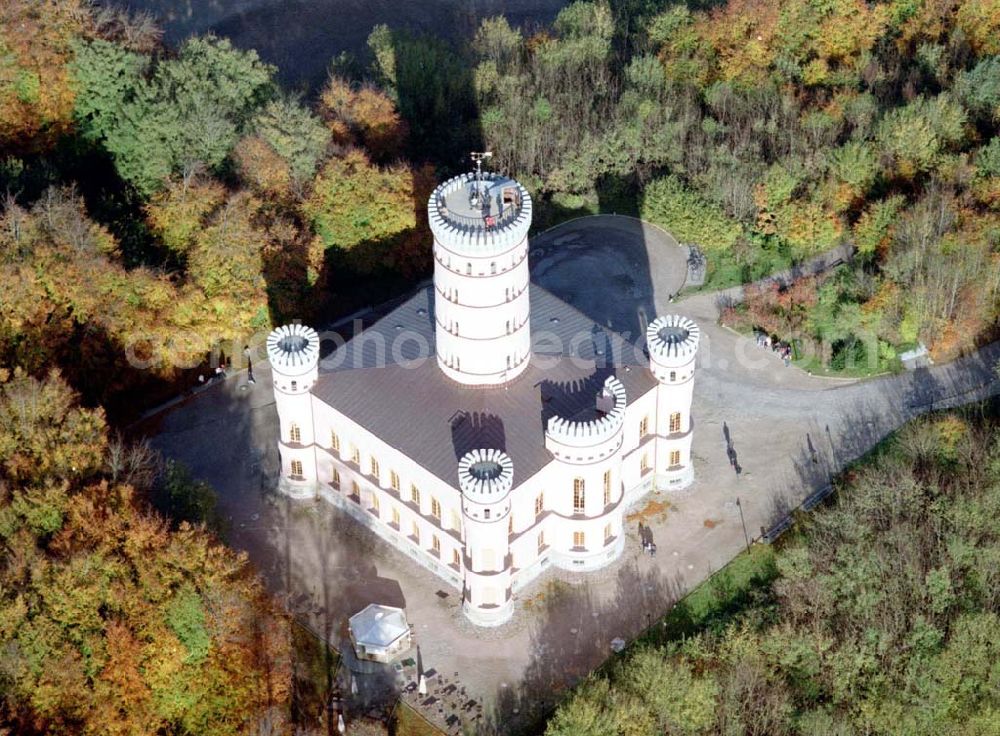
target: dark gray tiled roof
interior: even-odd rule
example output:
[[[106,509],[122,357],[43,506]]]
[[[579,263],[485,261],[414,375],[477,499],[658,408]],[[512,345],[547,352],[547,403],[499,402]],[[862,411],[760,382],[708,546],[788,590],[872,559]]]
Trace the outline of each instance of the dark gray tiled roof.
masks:
[[[457,465],[462,454],[477,447],[503,449],[514,462],[515,487],[549,463],[552,456],[544,447],[544,424],[554,412],[566,417],[591,418],[596,395],[606,376],[613,373],[623,382],[630,403],[656,385],[640,348],[599,326],[571,306],[532,283],[530,295],[533,355],[528,369],[505,387],[473,388],[457,384],[441,372],[434,357],[433,286],[424,287],[390,313],[322,361],[320,378],[311,392],[451,485],[457,487]]]

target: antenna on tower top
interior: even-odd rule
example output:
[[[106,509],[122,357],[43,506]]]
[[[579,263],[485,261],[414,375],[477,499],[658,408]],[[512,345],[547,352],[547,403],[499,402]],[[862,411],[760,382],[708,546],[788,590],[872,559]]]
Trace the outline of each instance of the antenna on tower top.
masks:
[[[470,204],[475,207],[480,205],[481,201],[482,165],[483,161],[492,158],[493,154],[488,150],[483,152],[471,152],[470,157],[476,166],[475,182],[470,195]]]

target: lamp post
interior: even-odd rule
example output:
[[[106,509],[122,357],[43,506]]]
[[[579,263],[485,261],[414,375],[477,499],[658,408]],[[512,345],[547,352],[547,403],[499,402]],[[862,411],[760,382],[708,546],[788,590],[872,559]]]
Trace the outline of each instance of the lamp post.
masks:
[[[741,520],[741,523],[745,539],[746,548],[748,555],[750,552],[750,541],[746,525],[741,502],[739,497],[736,497],[736,504],[738,508]]]

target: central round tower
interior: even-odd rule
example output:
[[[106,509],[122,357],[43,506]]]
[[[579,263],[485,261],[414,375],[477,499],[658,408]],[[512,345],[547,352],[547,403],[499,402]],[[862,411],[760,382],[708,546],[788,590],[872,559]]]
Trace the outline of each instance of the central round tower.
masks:
[[[428,205],[429,221],[434,238],[434,267],[436,342],[437,359],[442,371],[456,382],[471,386],[488,386],[506,383],[521,373],[528,365],[530,356],[528,233],[531,224],[532,202],[527,190],[513,179],[496,174],[470,172],[443,182],[432,194]]]

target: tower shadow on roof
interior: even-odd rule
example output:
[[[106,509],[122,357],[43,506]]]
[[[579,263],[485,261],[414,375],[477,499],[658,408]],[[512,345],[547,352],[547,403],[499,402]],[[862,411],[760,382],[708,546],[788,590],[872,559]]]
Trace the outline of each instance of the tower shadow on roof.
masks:
[[[460,460],[466,453],[476,449],[495,449],[507,452],[505,430],[503,420],[498,416],[484,412],[469,412],[459,409],[450,419],[452,440],[456,461]]]

